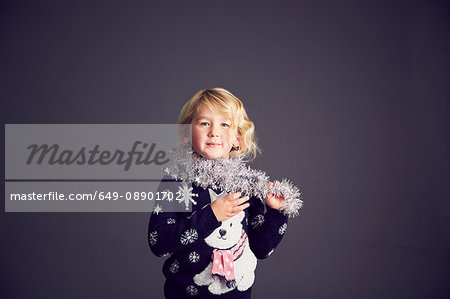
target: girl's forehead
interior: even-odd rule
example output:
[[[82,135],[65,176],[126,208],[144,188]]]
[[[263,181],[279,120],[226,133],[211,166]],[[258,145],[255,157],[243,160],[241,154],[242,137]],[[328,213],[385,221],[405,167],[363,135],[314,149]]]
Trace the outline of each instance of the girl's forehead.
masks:
[[[227,113],[223,112],[223,113],[216,111],[212,110],[211,108],[204,104],[201,104],[196,111],[194,115],[194,118],[209,117],[219,117],[223,119],[227,119],[231,120],[229,113]]]

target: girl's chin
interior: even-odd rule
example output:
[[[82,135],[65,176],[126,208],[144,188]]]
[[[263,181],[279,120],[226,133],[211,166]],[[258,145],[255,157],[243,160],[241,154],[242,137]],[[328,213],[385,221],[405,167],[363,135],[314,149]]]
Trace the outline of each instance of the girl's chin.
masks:
[[[202,156],[208,159],[216,159],[224,157],[228,157],[228,155],[226,155],[218,153],[214,153],[202,152],[203,153],[198,153]]]
[[[222,155],[215,155],[203,154],[205,155],[200,154],[204,157],[208,159],[214,159],[223,158],[223,157],[227,158],[229,156],[224,155],[226,156]]]
[[[194,151],[201,156],[208,159],[216,159],[224,157],[228,159],[229,155],[220,151],[216,150],[213,149],[215,148],[207,148],[206,150],[202,151],[196,150],[198,149],[193,148]]]

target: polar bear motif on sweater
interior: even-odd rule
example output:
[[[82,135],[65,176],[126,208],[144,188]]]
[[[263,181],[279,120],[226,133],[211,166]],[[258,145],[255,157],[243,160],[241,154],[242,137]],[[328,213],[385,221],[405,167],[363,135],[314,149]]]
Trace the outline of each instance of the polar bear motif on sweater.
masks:
[[[254,281],[255,276],[254,272],[256,268],[257,260],[255,256],[249,247],[248,238],[242,239],[244,233],[242,222],[246,216],[244,211],[222,222],[221,226],[215,229],[205,240],[207,244],[217,250],[232,251],[228,249],[239,247],[236,245],[241,242],[239,246],[244,248],[230,264],[234,270],[235,284],[228,286],[224,278],[212,274],[213,268],[213,263],[218,261],[212,260],[202,272],[194,276],[194,282],[200,286],[208,286],[208,290],[213,294],[218,295],[228,292],[236,288],[240,291],[244,291],[251,287]],[[216,199],[228,195],[224,191],[219,195],[209,188],[210,197],[212,202]],[[221,270],[223,265],[219,265]]]

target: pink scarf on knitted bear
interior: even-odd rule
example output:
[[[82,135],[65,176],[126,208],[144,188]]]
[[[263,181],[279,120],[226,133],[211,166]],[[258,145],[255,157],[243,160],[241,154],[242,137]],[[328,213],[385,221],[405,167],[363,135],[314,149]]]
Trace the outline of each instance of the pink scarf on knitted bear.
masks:
[[[234,268],[234,261],[238,259],[242,254],[246,243],[247,235],[243,229],[242,234],[240,239],[237,244],[230,248],[221,250],[219,249],[213,249],[212,260],[213,261],[212,268],[212,275],[215,275],[226,282],[227,287],[235,287],[236,285],[235,275]]]

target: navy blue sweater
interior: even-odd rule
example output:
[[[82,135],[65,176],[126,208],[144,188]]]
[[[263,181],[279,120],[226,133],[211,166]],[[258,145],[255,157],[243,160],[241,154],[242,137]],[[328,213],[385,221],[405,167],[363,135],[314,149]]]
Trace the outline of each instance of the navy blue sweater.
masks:
[[[172,180],[167,175],[159,185],[158,192],[171,191],[175,195],[179,191],[178,195],[192,200],[192,212],[170,212],[170,205],[177,204],[175,199],[171,202],[163,201],[157,202],[158,208],[154,209],[149,222],[148,240],[151,251],[158,256],[168,256],[163,266],[163,273],[166,278],[164,293],[166,298],[250,298],[256,264],[256,259],[263,259],[268,257],[279,244],[287,228],[288,217],[276,210],[264,205],[260,199],[252,197],[247,201],[251,204],[240,217],[235,216],[222,222],[218,221],[213,212],[211,206],[211,201],[227,194],[220,190],[199,187],[193,184],[188,185],[179,181]],[[214,249],[228,249],[237,248],[225,242],[234,242],[233,238],[244,235],[243,230],[247,236],[246,248],[234,261],[236,277],[235,286],[229,287],[223,277],[211,275],[212,255]],[[193,187],[190,192],[186,192],[189,187]]]

